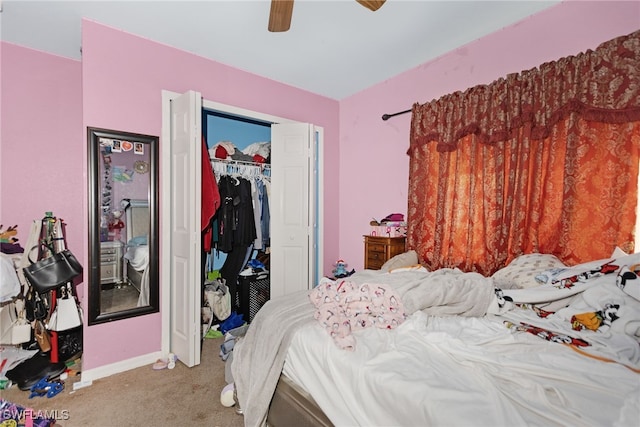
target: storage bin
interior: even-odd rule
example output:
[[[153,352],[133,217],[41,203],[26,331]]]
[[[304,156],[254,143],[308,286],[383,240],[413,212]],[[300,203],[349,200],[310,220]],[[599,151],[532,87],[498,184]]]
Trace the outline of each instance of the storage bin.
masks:
[[[407,231],[407,227],[406,222],[389,222],[391,223],[384,224],[380,226],[370,226],[370,235],[380,237],[406,237]]]
[[[261,272],[253,275],[243,276],[239,276],[240,311],[244,319],[248,324],[252,321],[258,311],[270,298],[270,283],[269,272]]]

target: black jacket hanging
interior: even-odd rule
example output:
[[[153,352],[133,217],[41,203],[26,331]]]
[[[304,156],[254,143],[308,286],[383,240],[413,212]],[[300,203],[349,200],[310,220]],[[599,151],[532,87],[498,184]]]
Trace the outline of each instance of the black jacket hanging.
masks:
[[[217,246],[218,250],[228,253],[233,250],[234,246],[248,246],[253,243],[257,235],[251,195],[251,184],[247,179],[239,177],[221,176],[218,185],[221,198],[221,207],[218,211],[217,215],[218,231],[218,239]]]

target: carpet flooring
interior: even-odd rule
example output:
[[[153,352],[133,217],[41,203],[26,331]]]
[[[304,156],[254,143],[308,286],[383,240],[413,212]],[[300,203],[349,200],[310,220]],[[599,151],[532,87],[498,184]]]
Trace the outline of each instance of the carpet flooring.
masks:
[[[16,386],[0,391],[0,397],[17,404],[53,415],[57,418],[56,425],[62,427],[162,426],[203,426],[236,427],[243,426],[243,417],[235,413],[235,407],[226,408],[220,402],[220,392],[225,385],[224,364],[219,354],[223,338],[204,339],[200,365],[189,369],[179,361],[174,369],[153,370],[151,365],[145,366],[97,380],[90,386],[73,391],[72,384],[78,377],[67,379],[63,392],[51,398],[43,397],[29,398],[30,391],[22,391]]]

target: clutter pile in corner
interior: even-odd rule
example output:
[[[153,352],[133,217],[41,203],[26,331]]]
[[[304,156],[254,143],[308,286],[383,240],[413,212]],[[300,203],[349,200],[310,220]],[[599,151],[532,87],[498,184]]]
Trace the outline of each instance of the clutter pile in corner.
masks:
[[[8,401],[0,398],[0,424],[3,426],[20,426],[47,427],[55,425],[56,420],[48,414],[30,408],[26,408]]]

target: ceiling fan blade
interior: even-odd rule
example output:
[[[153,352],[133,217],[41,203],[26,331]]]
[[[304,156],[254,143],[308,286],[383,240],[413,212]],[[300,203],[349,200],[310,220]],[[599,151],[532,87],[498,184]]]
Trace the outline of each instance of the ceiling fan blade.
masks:
[[[271,4],[268,28],[269,32],[286,32],[290,27],[294,2],[293,0],[272,0]]]
[[[376,11],[377,10],[384,4],[386,0],[355,0],[359,3],[372,11]]]

